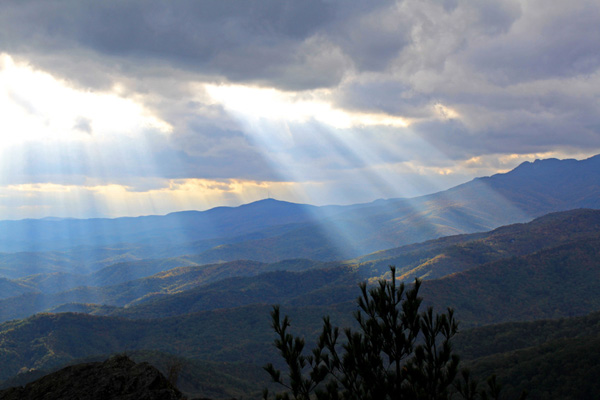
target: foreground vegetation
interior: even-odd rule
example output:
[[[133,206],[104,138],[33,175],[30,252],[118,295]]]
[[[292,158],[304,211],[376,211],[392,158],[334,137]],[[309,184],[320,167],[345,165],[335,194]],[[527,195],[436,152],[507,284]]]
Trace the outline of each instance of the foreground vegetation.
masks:
[[[452,308],[441,314],[435,314],[430,306],[425,312],[419,312],[422,300],[417,296],[421,283],[417,280],[411,289],[405,292],[404,283],[397,287],[395,269],[391,266],[391,281],[382,280],[377,287],[368,290],[366,283],[360,285],[361,295],[358,299],[359,310],[354,314],[359,328],[356,332],[350,328],[344,329],[345,339],[341,344],[339,328],[333,328],[329,318],[325,316],[322,331],[317,345],[308,356],[304,354],[305,340],[287,333],[291,323],[286,315],[281,321],[279,307],[275,305],[272,315],[272,325],[277,335],[275,344],[288,367],[287,378],[282,377],[282,372],[269,362],[265,368],[274,382],[283,386],[289,390],[275,395],[275,399],[309,400],[313,398],[320,400],[380,400],[391,399],[440,400],[449,399],[457,394],[468,400],[493,398],[499,399],[501,386],[497,384],[495,375],[489,376],[487,389],[479,389],[477,382],[471,379],[470,372],[466,369],[461,372],[462,381],[457,379],[460,360],[452,347],[451,341],[459,330]],[[263,396],[265,400],[269,399],[269,391],[265,388]],[[527,397],[524,391],[519,398]]]

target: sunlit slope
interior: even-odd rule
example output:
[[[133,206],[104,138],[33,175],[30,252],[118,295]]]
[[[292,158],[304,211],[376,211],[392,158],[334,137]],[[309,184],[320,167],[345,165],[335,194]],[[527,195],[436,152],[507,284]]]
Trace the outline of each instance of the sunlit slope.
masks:
[[[222,279],[228,272],[232,278],[210,282],[211,274],[206,275],[202,266],[180,268],[150,277],[117,285],[99,288],[84,287],[56,294],[32,293],[0,300],[0,316],[2,320],[20,318],[69,303],[91,303],[128,308],[123,309],[80,305],[62,306],[60,310],[71,310],[138,318],[167,317],[205,310],[235,307],[248,304],[271,303],[302,305],[330,305],[356,298],[356,282],[364,279],[365,269],[356,265],[335,269],[314,269],[304,272],[277,272],[264,274],[271,266],[249,261],[212,266],[213,271]],[[505,258],[481,264],[461,273],[455,273],[444,278],[424,282],[422,291],[426,301],[442,309],[448,306],[456,308],[457,314],[465,326],[539,318],[552,318],[583,314],[600,309],[600,268],[596,262],[600,257],[600,235],[596,232],[589,235],[573,235],[573,239],[547,246],[520,244],[524,248],[530,248],[525,255],[506,254]],[[256,276],[239,276],[243,274]]]
[[[269,326],[269,304],[250,304],[241,308],[221,308],[155,320],[136,320],[119,317],[103,318],[77,314],[39,315],[23,321],[8,322],[0,326],[0,363],[6,367],[6,376],[10,376],[23,367],[43,367],[92,354],[150,348],[199,359],[252,362],[259,365],[276,358],[270,345],[273,335]],[[421,292],[426,304],[432,303],[437,307],[453,306],[463,329],[472,326],[515,320],[526,320],[584,314],[600,309],[600,271],[597,261],[600,257],[600,240],[584,239],[524,256],[514,257],[487,264],[447,278],[424,282]],[[231,280],[220,287],[216,284],[208,291],[194,290],[172,296],[174,303],[158,298],[149,309],[138,308],[138,317],[169,315],[199,308],[195,303],[212,299],[214,307],[227,306],[226,302],[236,302],[235,298],[246,299],[270,287],[272,291],[269,302],[286,304],[283,311],[290,314],[295,331],[313,337],[318,333],[321,315],[330,314],[339,325],[351,324],[351,312],[356,309],[354,301],[344,301],[343,297],[331,298],[316,296],[322,303],[313,302],[306,286],[325,295],[333,295],[335,286],[326,283],[341,283],[340,287],[347,288],[344,293],[357,295],[359,290],[339,272],[338,278],[332,279],[331,272],[321,271],[315,274],[323,277],[316,282],[299,278],[298,273],[265,274],[254,278]],[[134,313],[137,308],[133,307],[128,312]]]
[[[198,265],[193,256],[171,259],[149,260],[115,264],[88,276],[67,276],[63,274],[37,275],[15,281],[4,281],[20,289],[11,297],[0,300],[0,320],[25,317],[37,312],[56,309],[105,313],[107,309],[80,305],[60,307],[67,303],[100,304],[112,306],[133,306],[124,315],[136,317],[137,310],[146,309],[139,315],[150,316],[165,316],[219,307],[228,307],[256,302],[277,300],[271,297],[272,289],[255,285],[249,289],[244,285],[250,285],[252,281],[245,278],[271,271],[298,271],[335,266],[341,264],[333,262],[329,264],[307,260],[291,260],[268,264],[252,261],[238,261],[221,264]],[[448,237],[371,254],[344,263],[362,279],[373,281],[389,275],[389,265],[396,265],[399,279],[411,282],[416,278],[433,279],[468,270],[494,262],[510,263],[517,257],[538,254],[542,251],[576,243],[592,242],[600,238],[600,210],[586,210],[582,209],[550,214],[528,223],[505,226],[489,232]],[[176,267],[148,277],[142,276],[170,267]],[[189,293],[185,290],[211,284],[210,288],[200,288]],[[322,290],[333,293],[340,288],[329,287]],[[244,291],[244,296],[236,297],[239,291]],[[153,301],[152,306],[140,303]],[[229,281],[219,281],[227,278],[236,278]],[[258,283],[261,277],[252,279]],[[305,278],[311,281],[308,273]],[[161,310],[170,310],[173,314]]]
[[[544,250],[528,255],[503,259],[437,280],[426,281],[423,285],[422,294],[428,304],[432,304],[441,309],[448,307],[455,307],[458,318],[464,325],[485,324],[512,321],[521,321],[544,318],[554,318],[581,315],[600,309],[600,238],[581,240]]]
[[[364,278],[378,277],[388,273],[389,265],[396,265],[397,275],[401,280],[412,282],[415,278],[424,279],[434,279],[473,268],[479,265],[509,257],[524,255],[581,239],[600,237],[600,210],[579,209],[545,215],[527,223],[521,223],[501,227],[489,232],[451,236],[373,253],[349,261],[349,263],[358,264]]]
[[[597,262],[600,258],[600,237],[582,239],[520,256],[511,256],[475,267],[467,271],[436,280],[424,281],[421,293],[427,304],[431,304],[443,310],[448,306],[453,307],[464,326],[546,318],[555,318],[586,314],[600,309],[600,266]],[[310,271],[303,273],[282,273],[258,276],[253,278],[236,278],[172,295],[156,297],[147,302],[124,309],[115,311],[115,315],[122,315],[131,318],[146,318],[154,316],[169,316],[213,308],[233,307],[237,304],[266,303],[295,304],[335,304],[357,297],[356,282],[359,278],[354,267],[338,270],[339,277],[324,279],[323,271]],[[314,278],[311,286],[311,274]]]

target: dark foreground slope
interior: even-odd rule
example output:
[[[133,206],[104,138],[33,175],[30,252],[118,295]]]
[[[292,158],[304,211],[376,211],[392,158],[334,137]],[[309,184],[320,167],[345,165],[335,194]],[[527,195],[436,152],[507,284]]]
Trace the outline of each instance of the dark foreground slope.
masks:
[[[461,331],[455,341],[455,352],[461,356],[464,366],[469,367],[476,378],[482,380],[491,374],[496,374],[502,383],[505,398],[517,398],[523,389],[528,390],[530,399],[595,399],[600,392],[599,383],[597,379],[598,369],[597,359],[600,343],[600,313],[593,313],[587,316],[552,320],[501,324]],[[182,365],[178,386],[190,394],[215,398],[260,398],[260,389],[268,384],[267,374],[257,365],[228,364],[184,359],[153,352],[130,352],[132,358],[152,361],[153,365],[162,363],[164,369],[166,360],[168,365]],[[8,382],[27,383],[27,373]],[[273,352],[268,352],[272,362],[279,357]],[[317,332],[308,330],[309,338],[315,336]],[[293,326],[297,326],[298,318],[292,320]]]
[[[276,358],[277,353],[271,344],[273,338],[270,326],[271,305],[259,304],[239,308],[215,310],[169,318],[150,320],[131,320],[113,317],[103,317],[71,313],[49,314],[39,314],[26,319],[7,322],[0,325],[0,380],[6,379],[25,369],[48,369],[78,359],[98,354],[110,354],[118,352],[150,349],[197,360],[209,360],[223,362],[245,362],[260,366]],[[352,312],[356,307],[353,302],[330,306],[285,307],[294,318],[294,328],[297,332],[306,334],[319,332],[323,315],[331,314],[334,322],[342,326],[347,326],[352,323]]]
[[[126,356],[137,363],[148,363],[157,369],[172,382],[176,382],[176,387],[189,399],[251,399],[260,398],[262,391],[267,384],[265,372],[261,366],[243,363],[235,363],[213,362],[205,360],[194,360],[157,351],[149,350],[127,351]],[[84,364],[103,362],[112,356],[108,355],[97,355],[80,359],[75,359],[65,364],[46,370],[33,370],[21,373],[12,378],[0,383],[0,391],[10,388],[24,386],[45,376],[71,365]]]
[[[170,383],[157,369],[146,363],[136,364],[125,356],[115,356],[103,362],[80,364],[67,367],[28,384],[23,387],[17,387],[0,391],[0,399],[5,400],[105,400],[109,399],[164,400],[176,400],[183,399],[182,393]]]
[[[591,399],[600,397],[600,389],[598,356],[600,352],[600,313],[596,312],[586,316],[551,320],[501,324],[472,329],[460,333],[455,342],[456,350],[475,375],[481,379],[495,373],[502,383],[506,398],[517,398],[523,389],[529,392],[528,398],[534,400]]]

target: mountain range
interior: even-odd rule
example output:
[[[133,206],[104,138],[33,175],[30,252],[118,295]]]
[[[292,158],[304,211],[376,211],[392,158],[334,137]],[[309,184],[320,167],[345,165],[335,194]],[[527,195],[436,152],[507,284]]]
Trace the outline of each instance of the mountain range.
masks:
[[[525,222],[547,213],[578,208],[600,208],[600,155],[582,161],[549,159],[526,162],[509,172],[475,180],[445,191],[417,198],[380,200],[365,204],[317,207],[268,199],[233,208],[221,207],[202,212],[195,211],[179,212],[164,216],[106,219],[58,219],[0,221],[0,251],[13,254],[0,256],[24,267],[28,275],[34,272],[25,265],[31,257],[40,257],[36,264],[41,272],[63,271],[89,273],[114,262],[153,258],[168,258],[195,253],[197,262],[210,263],[243,259],[270,262],[293,258],[305,258],[328,261],[357,257],[372,252],[449,235],[484,231],[515,222]],[[1,275],[17,277],[19,268],[5,268]],[[52,252],[41,256],[39,252]]]
[[[462,323],[456,346],[478,377],[500,369],[513,394],[526,387],[536,398],[551,398],[516,378],[521,372],[540,378],[527,362],[528,357],[544,362],[598,348],[597,327],[600,293],[600,155],[586,160],[544,160],[522,164],[510,172],[474,180],[446,191],[412,199],[392,199],[357,205],[316,207],[268,199],[243,206],[149,217],[87,220],[61,219],[0,221],[0,291],[0,380],[21,384],[66,364],[126,351],[154,361],[176,356],[186,367],[188,395],[204,396],[203,387],[210,387],[211,397],[224,398],[239,396],[258,398],[267,376],[261,381],[260,366],[277,359],[268,317],[273,303],[291,316],[294,333],[315,339],[325,314],[338,326],[353,326],[359,282],[371,284],[390,276],[389,265],[395,265],[398,279],[409,286],[416,278],[424,280],[420,291],[426,305],[441,311],[451,306]],[[523,369],[507,361],[520,359]],[[206,382],[224,382],[220,389]],[[565,354],[554,351],[564,344]],[[580,375],[590,371],[573,368]],[[541,336],[532,338],[528,330]]]

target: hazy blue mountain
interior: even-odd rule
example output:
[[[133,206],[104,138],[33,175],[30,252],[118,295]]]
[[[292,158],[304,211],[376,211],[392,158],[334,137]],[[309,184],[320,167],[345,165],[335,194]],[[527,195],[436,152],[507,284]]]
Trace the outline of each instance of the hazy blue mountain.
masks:
[[[0,250],[14,252],[20,251],[59,250],[70,249],[80,246],[89,246],[100,247],[117,244],[157,242],[165,245],[219,238],[233,237],[259,231],[272,226],[305,222],[338,212],[341,207],[319,207],[267,199],[236,207],[218,207],[203,212],[197,211],[176,212],[163,216],[149,216],[108,219],[99,218],[89,219],[31,219],[11,221],[0,221]]]
[[[190,254],[194,263],[202,264],[247,259],[264,262],[273,262],[289,258],[308,258],[324,261],[352,258],[373,252],[450,235],[485,231],[516,222],[525,222],[549,212],[585,207],[600,208],[600,155],[583,161],[551,159],[524,163],[510,172],[477,179],[442,192],[416,198],[380,200],[366,204],[318,207],[268,199],[237,207],[221,207],[202,212],[194,211],[173,213],[165,216],[89,220],[63,219],[0,221],[0,250],[11,251],[34,250],[39,253],[22,253],[19,257],[5,254],[0,257],[0,276],[14,278],[41,272],[66,272],[86,274],[115,263],[152,258],[170,258]],[[27,257],[49,250],[54,252],[35,256],[43,260],[27,264]],[[15,268],[16,262],[24,268]]]
[[[308,223],[288,232],[270,237],[224,245],[202,252],[195,258],[196,262],[214,262],[245,258],[268,262],[279,260],[287,256],[329,260],[355,257],[371,252],[456,234],[486,231],[503,225],[527,221],[550,212],[568,210],[576,208],[600,208],[600,155],[586,160],[539,160],[533,163],[526,162],[508,173],[477,179],[446,191],[411,199],[397,199],[381,200],[347,209],[341,208],[338,213],[312,224]]]
[[[54,252],[20,252],[16,253],[0,253],[0,275],[9,278],[19,278],[33,274],[46,273],[63,272],[71,268],[71,260],[66,255]]]
[[[198,265],[192,261],[184,258],[171,258],[167,259],[154,259],[124,262],[120,262],[110,265],[90,274],[81,274],[61,271],[53,272],[41,272],[14,279],[0,278],[0,299],[12,297],[27,293],[37,292],[48,294],[53,294],[68,291],[75,288],[83,286],[98,287],[115,285],[121,283],[153,275],[159,272],[183,266]],[[43,265],[36,269],[43,271],[48,267]],[[60,269],[71,270],[69,266],[65,266]],[[36,268],[32,266],[31,270],[35,272]]]
[[[0,253],[0,275],[8,278],[17,279],[36,274],[66,273],[75,274],[87,274],[119,262],[139,260],[143,253],[134,254],[134,248],[128,247],[107,248],[103,247],[78,247],[67,252],[51,251]]]
[[[505,198],[529,216],[538,216],[556,211],[578,208],[600,208],[600,155],[579,161],[571,159],[563,160],[553,159],[537,160],[533,162],[524,162],[512,171],[506,174],[500,174],[487,178],[480,178],[475,180],[468,186],[462,185],[450,190],[449,193],[470,193],[477,196],[477,190],[484,185]]]

